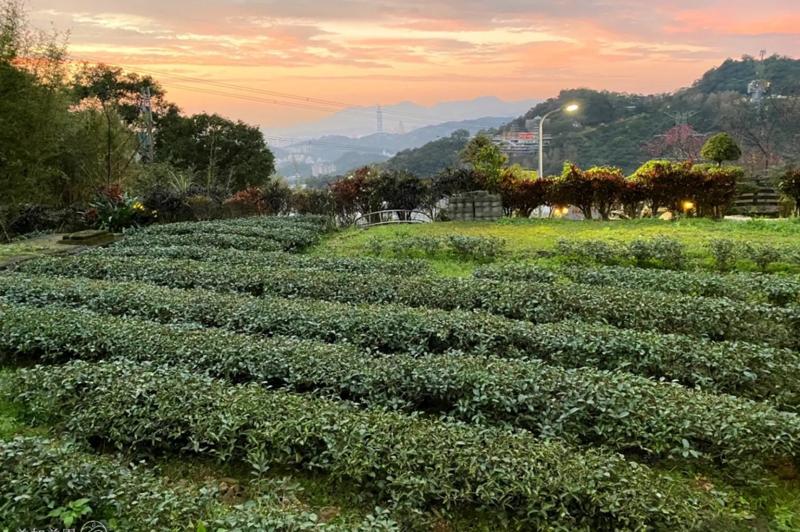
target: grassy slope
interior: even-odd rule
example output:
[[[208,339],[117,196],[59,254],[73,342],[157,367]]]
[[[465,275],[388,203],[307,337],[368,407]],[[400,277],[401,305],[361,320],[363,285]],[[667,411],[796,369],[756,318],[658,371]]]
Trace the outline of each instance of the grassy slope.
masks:
[[[409,226],[385,226],[362,230],[351,229],[340,232],[328,239],[310,252],[315,254],[345,256],[358,256],[364,254],[369,240],[373,238],[390,239],[397,236],[411,235],[442,236],[456,234],[502,238],[506,241],[506,248],[511,258],[524,258],[534,256],[537,251],[552,249],[559,238],[578,239],[608,239],[626,242],[637,238],[648,238],[666,236],[680,240],[687,245],[689,255],[701,261],[711,262],[711,257],[705,247],[709,240],[719,238],[779,245],[797,245],[800,241],[800,220],[757,220],[749,222],[716,221],[701,219],[680,220],[675,222],[645,219],[620,222],[549,220],[510,220],[506,219],[498,222],[450,222]],[[445,257],[438,257],[431,263],[440,273],[448,275],[468,275],[476,265]]]

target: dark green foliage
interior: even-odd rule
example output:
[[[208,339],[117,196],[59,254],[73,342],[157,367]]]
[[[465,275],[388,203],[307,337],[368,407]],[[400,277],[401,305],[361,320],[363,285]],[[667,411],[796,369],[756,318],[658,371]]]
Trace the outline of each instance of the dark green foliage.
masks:
[[[196,290],[167,289],[146,284],[83,280],[35,278],[13,275],[0,277],[0,299],[31,305],[54,305],[87,308],[103,314],[130,316],[171,324],[194,324],[268,336],[283,335],[333,342],[346,342],[371,351],[415,354],[463,351],[471,355],[490,355],[509,358],[538,358],[558,366],[615,369],[754,399],[766,400],[793,411],[800,402],[799,355],[791,351],[740,342],[713,342],[692,337],[627,330],[575,321],[536,325],[481,313],[410,308],[392,305],[354,305],[317,301],[255,298]]]
[[[199,245],[175,245],[163,246],[151,245],[149,246],[113,246],[100,250],[86,252],[86,255],[93,255],[111,257],[145,257],[175,259],[187,259],[208,262],[239,264],[262,268],[297,269],[305,269],[363,273],[377,272],[390,275],[423,275],[432,273],[429,263],[419,260],[399,260],[368,257],[351,258],[293,254],[282,252],[265,252],[227,248],[223,249]]]
[[[41,368],[19,371],[8,390],[37,418],[55,420],[84,439],[99,438],[121,448],[164,450],[182,448],[188,453],[202,453],[223,460],[242,459],[260,468],[281,464],[322,472],[393,502],[400,508],[425,508],[435,503],[446,510],[467,506],[508,512],[521,527],[571,530],[660,528],[669,529],[705,528],[731,515],[721,507],[720,493],[710,493],[652,473],[649,469],[600,450],[578,451],[559,442],[536,441],[527,434],[448,423],[377,410],[359,411],[338,402],[263,390],[259,385],[233,386],[181,370],[118,362],[108,363],[75,363],[53,369]]]
[[[778,412],[765,404],[691,391],[676,385],[657,383],[622,372],[609,373],[592,369],[564,370],[540,362],[454,355],[372,357],[347,346],[337,346],[283,338],[261,339],[214,330],[184,330],[137,320],[103,317],[84,311],[0,306],[5,321],[0,328],[0,348],[9,354],[26,358],[41,356],[48,362],[61,362],[76,358],[94,361],[109,358],[184,367],[194,372],[237,382],[256,382],[303,391],[320,391],[372,405],[449,415],[460,419],[492,425],[507,424],[545,436],[554,436],[582,446],[602,439],[604,445],[622,452],[635,450],[655,458],[673,458],[740,467],[800,456],[800,416]]]
[[[460,154],[469,141],[469,132],[465,130],[459,130],[447,137],[430,142],[421,147],[402,151],[384,164],[388,169],[405,171],[419,176],[428,177],[438,174],[449,168],[456,168],[460,162]]]
[[[782,194],[792,199],[795,204],[795,215],[800,217],[800,169],[796,170],[788,170],[779,178],[778,187]]]
[[[240,265],[154,259],[105,258],[86,256],[63,259],[42,259],[21,264],[19,270],[27,273],[93,277],[97,279],[140,280],[177,288],[200,288],[293,298],[299,297],[351,303],[395,303],[417,307],[482,310],[515,319],[543,322],[577,319],[605,322],[619,327],[694,335],[717,340],[742,340],[794,347],[800,346],[800,317],[797,310],[750,304],[725,299],[699,298],[627,289],[511,283],[480,279],[439,278],[422,276],[410,278],[377,274],[366,275],[319,271],[263,270]]]
[[[793,276],[764,275],[747,273],[734,273],[723,275],[709,272],[657,270],[626,267],[598,266],[587,267],[578,265],[554,268],[527,264],[506,263],[495,266],[480,267],[475,273],[476,277],[506,281],[543,282],[556,282],[567,280],[582,284],[625,287],[640,290],[650,290],[704,297],[722,297],[756,303],[768,303],[782,306],[800,303],[800,278]],[[764,245],[752,249],[759,261],[773,262],[775,248]]]
[[[170,162],[182,168],[193,168],[199,181],[205,188],[220,187],[230,192],[241,190],[251,186],[259,186],[269,182],[274,170],[274,156],[267,146],[262,133],[257,127],[248,125],[240,121],[235,122],[216,115],[200,114],[188,117],[182,116],[177,108],[172,107],[157,120],[156,152],[158,160]]]
[[[101,521],[110,531],[145,532],[156,530],[192,530],[202,525],[209,530],[262,530],[283,531],[320,530],[350,530],[354,527],[320,524],[316,515],[298,508],[291,508],[276,494],[259,494],[244,505],[231,506],[220,501],[224,496],[218,483],[193,488],[179,483],[169,484],[141,465],[126,464],[123,460],[90,454],[80,445],[67,441],[56,441],[39,438],[17,438],[11,441],[0,441],[0,500],[7,503],[0,505],[0,520],[3,524],[51,529],[78,528],[90,521]],[[87,514],[72,523],[48,516],[77,502],[84,502],[81,507],[88,510]],[[391,526],[380,527],[380,523],[372,521],[363,525],[359,530],[394,530]]]

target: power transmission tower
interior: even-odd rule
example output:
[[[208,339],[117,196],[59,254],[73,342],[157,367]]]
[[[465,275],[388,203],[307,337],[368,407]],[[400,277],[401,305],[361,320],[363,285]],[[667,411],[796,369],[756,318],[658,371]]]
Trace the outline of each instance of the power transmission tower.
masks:
[[[377,105],[377,133],[379,134],[383,134],[384,130],[383,117],[383,111],[381,105]]]
[[[143,116],[145,124],[144,130],[141,134],[141,146],[142,156],[145,162],[151,163],[155,161],[155,156],[153,130],[154,129],[151,97],[150,86],[141,89],[140,110]]]
[[[674,120],[675,126],[679,126],[688,125],[689,119],[695,115],[699,113],[699,111],[679,112],[664,111],[664,114],[668,116]]]

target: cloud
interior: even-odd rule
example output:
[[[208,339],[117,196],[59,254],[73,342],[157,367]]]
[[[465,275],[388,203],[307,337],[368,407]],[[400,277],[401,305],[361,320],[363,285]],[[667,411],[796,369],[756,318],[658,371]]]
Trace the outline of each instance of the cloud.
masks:
[[[422,102],[493,94],[509,98],[548,97],[569,86],[640,92],[661,92],[691,83],[703,71],[729,57],[757,53],[763,46],[776,53],[796,53],[800,48],[800,17],[794,0],[703,0],[477,0],[178,0],[166,2],[162,0],[30,0],[35,22],[71,30],[71,51],[75,56],[214,79],[348,101],[390,101],[410,98]],[[195,110],[200,103],[237,113],[245,104],[228,102],[221,96],[193,95],[189,89],[177,87],[173,94]],[[254,112],[259,120],[292,119],[288,112],[273,108]]]

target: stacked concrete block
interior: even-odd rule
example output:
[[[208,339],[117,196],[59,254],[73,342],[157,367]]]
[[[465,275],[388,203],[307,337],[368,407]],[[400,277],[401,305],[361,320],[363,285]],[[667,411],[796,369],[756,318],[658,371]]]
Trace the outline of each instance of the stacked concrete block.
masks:
[[[502,201],[499,195],[491,194],[485,191],[477,191],[455,195],[450,197],[446,211],[446,215],[450,219],[458,221],[494,221],[503,217]]]

